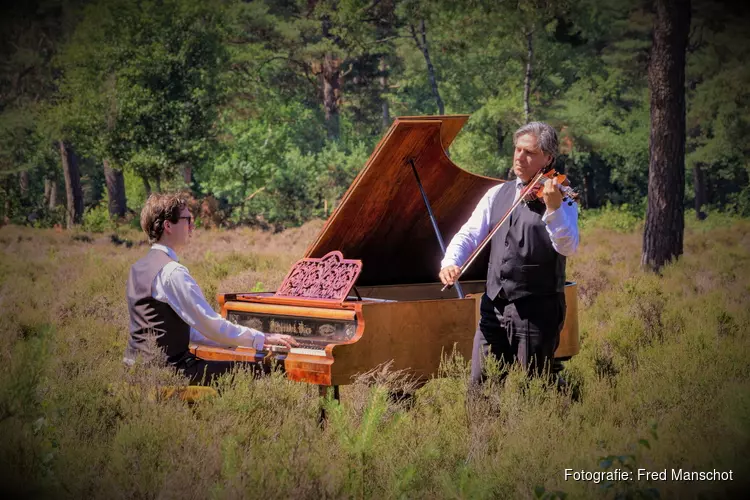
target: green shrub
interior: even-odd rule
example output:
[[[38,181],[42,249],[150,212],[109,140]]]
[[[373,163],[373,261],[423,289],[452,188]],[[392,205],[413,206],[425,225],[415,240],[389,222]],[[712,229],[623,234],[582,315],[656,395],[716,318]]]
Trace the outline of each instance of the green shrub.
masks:
[[[596,228],[601,229],[608,229],[622,233],[630,233],[637,229],[643,222],[645,217],[641,210],[630,205],[626,204],[615,206],[608,203],[604,207],[596,209],[588,209],[581,212],[579,219],[579,225],[582,231]]]
[[[82,229],[89,232],[100,233],[114,229],[115,223],[110,220],[109,212],[107,206],[103,204],[99,204],[90,208],[84,213],[82,223]]]

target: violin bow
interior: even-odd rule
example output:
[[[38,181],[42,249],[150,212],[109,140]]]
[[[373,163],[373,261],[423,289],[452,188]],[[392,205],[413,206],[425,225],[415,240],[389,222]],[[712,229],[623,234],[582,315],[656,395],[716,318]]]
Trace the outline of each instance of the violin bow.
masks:
[[[547,169],[541,169],[522,190],[518,198],[507,211],[504,215],[472,253],[464,264],[459,267],[459,273],[453,283],[457,282],[460,277],[476,259],[481,252],[487,245],[502,225],[509,217],[512,212],[525,198],[547,171]],[[444,291],[452,286],[445,284],[441,290]]]

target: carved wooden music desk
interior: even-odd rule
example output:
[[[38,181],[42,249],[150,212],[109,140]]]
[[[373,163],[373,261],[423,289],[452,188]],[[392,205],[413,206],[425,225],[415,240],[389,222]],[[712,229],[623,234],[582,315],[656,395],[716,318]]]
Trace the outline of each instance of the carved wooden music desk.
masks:
[[[250,348],[220,348],[194,344],[190,348],[198,356],[205,359],[254,361],[269,354],[283,363],[288,379],[331,387],[351,383],[353,377],[392,360],[392,370],[405,370],[423,381],[436,374],[442,357],[456,350],[469,360],[478,319],[478,302],[484,288],[489,250],[479,256],[476,263],[462,276],[461,285],[443,292],[437,277],[444,252],[443,235],[448,241],[468,218],[481,197],[493,186],[503,181],[468,173],[454,164],[445,153],[469,115],[398,117],[376,148],[301,261],[294,266],[277,292],[219,294],[220,314],[232,321],[269,333],[284,333],[294,336],[301,345],[286,352],[258,352]],[[575,284],[566,285],[567,316],[556,358],[565,359],[579,352]]]

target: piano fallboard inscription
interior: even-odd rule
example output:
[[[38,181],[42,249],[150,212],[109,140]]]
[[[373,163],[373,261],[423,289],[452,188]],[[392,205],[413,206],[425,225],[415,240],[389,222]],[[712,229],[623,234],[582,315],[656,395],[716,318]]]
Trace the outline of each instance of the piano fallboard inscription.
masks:
[[[355,336],[357,323],[356,319],[346,320],[300,316],[289,316],[274,314],[275,315],[251,312],[227,311],[227,319],[232,322],[264,332],[278,334],[287,334],[295,337],[304,343],[321,343],[323,346],[328,343],[339,343],[351,341]]]

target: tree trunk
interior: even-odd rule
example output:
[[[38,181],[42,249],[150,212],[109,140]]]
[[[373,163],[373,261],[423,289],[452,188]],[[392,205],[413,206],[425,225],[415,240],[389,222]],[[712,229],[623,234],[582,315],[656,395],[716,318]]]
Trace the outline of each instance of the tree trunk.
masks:
[[[390,127],[391,122],[389,110],[389,103],[386,95],[388,87],[387,78],[387,74],[388,67],[385,58],[380,58],[379,69],[381,73],[380,79],[382,106],[382,122],[384,131]]]
[[[44,183],[44,191],[43,206],[48,208],[51,195],[51,180],[47,178],[45,178]]]
[[[329,139],[336,140],[339,138],[339,106],[340,84],[340,67],[341,61],[334,57],[333,53],[327,52],[325,53],[322,69],[323,91],[323,96],[327,135]]]
[[[24,171],[19,172],[19,179],[20,197],[24,202],[27,200],[29,192],[30,180],[28,171],[24,170]]]
[[[499,119],[496,124],[496,138],[497,152],[499,156],[502,156],[504,152],[503,150],[504,142],[504,131],[502,123]]]
[[[593,173],[590,168],[585,168],[583,176],[583,208],[594,208],[598,206],[596,198],[596,194],[594,190],[594,178]]]
[[[685,141],[686,128],[685,117],[685,58],[690,22],[690,0],[657,0],[652,46],[648,72],[651,97],[650,115],[651,119],[648,201],[643,243],[642,266],[658,272],[663,265],[682,254],[684,229]]]
[[[57,199],[57,195],[58,187],[56,179],[49,179],[44,182],[49,184],[49,198],[46,199],[45,203],[49,210],[54,210],[58,203]]]
[[[66,145],[63,141],[59,141],[59,146],[66,188],[66,206],[67,210],[66,223],[66,227],[70,228],[74,225],[80,223],[83,215],[83,195],[77,158],[71,147]]]
[[[243,195],[243,199],[240,205],[240,210],[239,219],[241,223],[244,219],[245,209],[247,201],[246,193],[247,193],[249,182],[249,178],[247,174],[243,174],[242,184],[243,186],[242,191]]]
[[[704,220],[707,214],[703,211],[703,207],[707,204],[707,197],[705,176],[702,163],[696,163],[693,168],[693,179],[695,195],[695,206],[696,216],[698,220]]]
[[[48,210],[52,210],[56,207],[57,203],[57,183],[55,179],[45,178],[44,185],[44,206],[48,208]]]
[[[142,175],[141,177],[146,194],[147,197],[151,195],[152,191],[152,189],[149,181],[147,177],[148,176]]]
[[[157,174],[155,178],[156,190],[157,193],[161,193],[162,192],[161,183],[161,175],[159,174]]]
[[[192,185],[192,167],[189,165],[184,165],[182,169],[184,183],[190,188]]]
[[[2,223],[5,224],[9,223],[11,212],[11,177],[7,176],[5,180],[5,193],[3,209],[3,218]]]
[[[126,197],[123,171],[111,168],[109,164],[109,160],[103,160],[103,166],[105,177],[105,181],[108,193],[109,201],[108,205],[110,217],[124,217],[126,210]]]
[[[526,34],[527,44],[527,60],[524,87],[524,122],[528,124],[530,117],[530,103],[529,105],[532,70],[533,46],[533,31],[529,30]]]
[[[437,79],[433,65],[431,61],[426,34],[426,26],[423,18],[420,22],[420,31],[421,41],[417,34],[414,25],[410,25],[411,33],[414,40],[417,46],[422,52],[426,62],[431,89],[437,105],[439,115],[444,115],[445,113],[444,105],[439,92]]]

